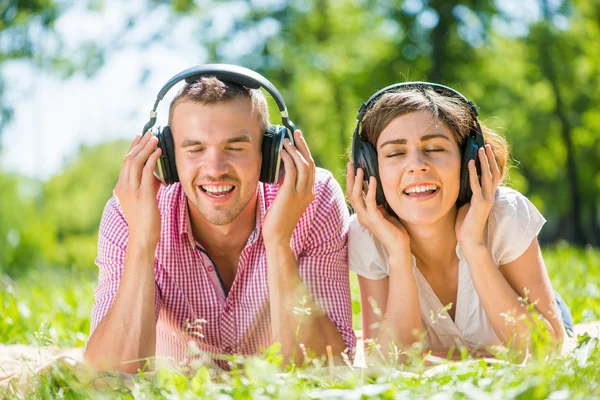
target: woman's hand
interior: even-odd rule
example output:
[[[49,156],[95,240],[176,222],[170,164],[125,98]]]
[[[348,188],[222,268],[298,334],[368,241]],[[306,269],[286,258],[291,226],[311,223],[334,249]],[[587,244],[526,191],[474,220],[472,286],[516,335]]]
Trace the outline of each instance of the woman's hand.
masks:
[[[386,211],[384,206],[377,206],[376,201],[376,188],[377,182],[374,176],[370,178],[367,195],[363,196],[363,179],[364,171],[359,167],[355,177],[353,163],[349,162],[347,166],[347,180],[346,193],[353,208],[357,215],[359,223],[370,231],[385,248],[390,256],[397,251],[410,251],[410,238],[404,225],[396,218],[392,216]]]
[[[473,194],[470,203],[463,206],[458,212],[456,220],[455,229],[456,236],[458,241],[462,247],[469,246],[478,246],[484,244],[483,235],[484,229],[495,200],[495,195],[501,176],[500,172],[490,145],[489,144],[477,151],[481,166],[481,184],[479,183],[474,159],[468,163],[470,183]]]

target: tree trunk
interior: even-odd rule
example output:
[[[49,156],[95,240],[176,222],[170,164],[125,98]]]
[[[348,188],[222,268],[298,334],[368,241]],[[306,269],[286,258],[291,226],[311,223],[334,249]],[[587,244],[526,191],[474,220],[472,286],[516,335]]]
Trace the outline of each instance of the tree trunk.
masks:
[[[448,51],[447,45],[448,41],[448,35],[451,29],[452,13],[453,6],[451,2],[449,3],[444,1],[438,6],[433,8],[437,10],[439,19],[438,23],[431,32],[432,47],[432,65],[428,75],[429,80],[435,83],[441,83],[444,77],[443,66],[448,57],[447,55]]]
[[[566,114],[566,109],[559,86],[554,65],[554,61],[551,55],[550,42],[552,35],[548,27],[544,38],[540,43],[540,50],[542,69],[543,73],[550,83],[556,100],[556,105],[554,113],[560,122],[561,126],[561,134],[567,154],[567,173],[571,202],[571,206],[570,213],[574,229],[572,239],[575,244],[582,245],[587,243],[581,220],[581,213],[582,205],[580,196],[575,157],[575,152],[572,140],[572,126]],[[542,7],[544,16],[544,20],[547,25],[551,23],[550,13],[547,0],[542,0]]]

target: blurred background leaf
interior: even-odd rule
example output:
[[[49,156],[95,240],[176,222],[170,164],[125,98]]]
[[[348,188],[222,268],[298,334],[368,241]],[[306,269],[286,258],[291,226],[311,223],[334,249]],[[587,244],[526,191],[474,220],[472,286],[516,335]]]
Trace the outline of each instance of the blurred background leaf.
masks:
[[[453,86],[479,105],[482,122],[504,134],[512,145],[512,166],[508,184],[526,194],[549,220],[539,236],[545,246],[562,240],[578,246],[600,244],[600,0],[542,0],[537,2],[466,0],[451,2],[439,0],[282,0],[190,1],[141,0],[115,17],[111,12],[125,3],[97,0],[82,3],[53,0],[9,1],[0,3],[0,67],[22,65],[66,81],[91,79],[104,70],[110,57],[133,56],[141,70],[137,84],[145,87],[157,66],[165,67],[171,76],[180,71],[171,60],[146,56],[142,52],[159,44],[184,51],[197,48],[199,61],[240,64],[264,74],[278,87],[287,102],[291,119],[304,131],[318,165],[332,170],[344,187],[344,168],[358,108],[375,91],[390,84],[410,80],[428,80]],[[132,137],[136,132],[107,132],[103,140],[81,145],[66,158],[61,169],[50,177],[38,178],[7,170],[0,172],[0,271],[16,277],[29,269],[61,267],[91,269],[96,253],[97,230],[104,205],[111,195],[129,140],[113,140],[119,137]],[[78,7],[106,24],[106,28],[73,44],[57,26]],[[8,101],[7,80],[0,78],[0,134],[9,132],[17,103]],[[151,34],[140,34],[142,24],[152,24]],[[145,122],[136,115],[129,116],[138,126]],[[82,99],[95,101],[94,94],[82,93]],[[114,98],[130,98],[125,89]],[[277,124],[276,112],[270,120]]]

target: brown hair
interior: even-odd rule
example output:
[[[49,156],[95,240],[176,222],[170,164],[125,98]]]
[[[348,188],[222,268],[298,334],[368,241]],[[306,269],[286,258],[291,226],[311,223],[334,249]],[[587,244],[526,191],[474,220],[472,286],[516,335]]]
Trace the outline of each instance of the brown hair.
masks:
[[[260,128],[262,132],[266,132],[269,124],[269,113],[266,98],[260,89],[250,89],[244,86],[228,82],[226,83],[212,76],[205,76],[191,84],[187,83],[174,98],[171,103],[169,111],[169,124],[170,126],[175,107],[179,104],[186,101],[190,101],[194,103],[206,105],[231,101],[240,97],[246,98],[251,100],[253,111],[259,119]]]
[[[474,119],[467,105],[464,101],[454,96],[441,94],[430,88],[412,88],[384,94],[367,112],[363,120],[361,136],[376,148],[376,143],[380,134],[391,121],[399,116],[413,112],[425,110],[432,113],[436,122],[440,119],[453,133],[461,152],[472,127],[474,123]],[[503,180],[508,166],[509,145],[504,137],[491,129],[481,125],[483,135],[486,144],[490,144],[494,155]]]

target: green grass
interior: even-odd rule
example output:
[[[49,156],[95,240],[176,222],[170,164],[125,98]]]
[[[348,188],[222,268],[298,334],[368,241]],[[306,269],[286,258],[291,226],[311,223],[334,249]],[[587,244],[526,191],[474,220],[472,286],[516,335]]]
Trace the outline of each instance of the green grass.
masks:
[[[301,398],[314,397],[337,398],[456,398],[579,399],[600,398],[600,347],[595,339],[580,338],[582,345],[573,356],[545,357],[539,354],[524,364],[508,363],[488,364],[481,360],[472,360],[454,364],[447,370],[438,373],[424,372],[423,359],[413,358],[410,365],[399,368],[383,368],[367,373],[347,367],[329,368],[325,362],[312,360],[307,368],[287,368],[285,373],[281,373],[280,359],[272,349],[262,356],[244,359],[236,357],[234,364],[242,367],[218,374],[203,367],[193,376],[186,376],[172,370],[162,370],[153,378],[141,376],[115,391],[100,392],[78,382],[65,367],[34,378],[25,388],[28,392],[12,393],[0,391],[0,397],[21,398],[88,398],[102,396],[126,398],[160,397],[177,398],[200,396],[211,398]],[[76,271],[52,270],[33,273],[14,281],[5,278],[0,281],[0,343],[55,344],[62,347],[84,345],[88,333],[96,271]],[[569,304],[576,323],[600,319],[600,251],[593,249],[577,249],[564,245],[544,249],[544,258],[554,287]],[[360,330],[360,302],[356,277],[352,276],[354,327]]]

